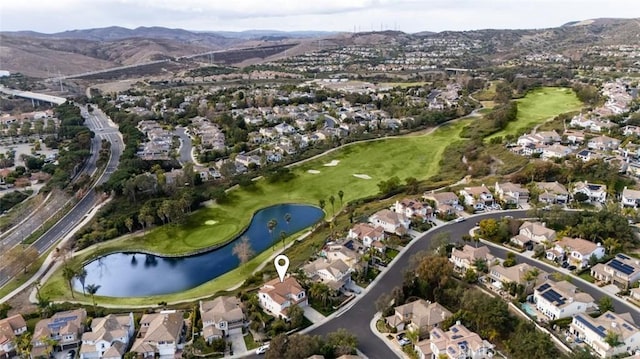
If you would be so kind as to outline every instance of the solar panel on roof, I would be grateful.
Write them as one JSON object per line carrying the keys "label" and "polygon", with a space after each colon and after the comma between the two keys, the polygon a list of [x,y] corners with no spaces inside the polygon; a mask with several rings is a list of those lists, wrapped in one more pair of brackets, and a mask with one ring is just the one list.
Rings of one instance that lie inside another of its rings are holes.
{"label": "solar panel on roof", "polygon": [[451,330],[453,333],[457,333],[458,331],[459,330],[455,327],[452,327]]}
{"label": "solar panel on roof", "polygon": [[631,266],[627,264],[621,262],[616,259],[612,259],[607,265],[627,275],[628,275],[634,272],[634,268]]}
{"label": "solar panel on roof", "polygon": [[449,347],[448,350],[452,355],[455,355],[456,354],[456,350],[452,347]]}
{"label": "solar panel on roof", "polygon": [[546,283],[542,284],[538,289],[538,291],[543,291],[549,288],[550,288],[550,284]]}
{"label": "solar panel on roof", "polygon": [[612,314],[608,313],[605,315],[606,318],[611,319],[615,319],[615,318]]}
{"label": "solar panel on roof", "polygon": [[626,329],[630,331],[634,331],[635,329],[632,328],[632,327],[625,323],[623,323],[622,326]]}
{"label": "solar panel on roof", "polygon": [[625,260],[629,260],[630,258],[622,254],[617,254],[616,256],[620,258]]}
{"label": "solar panel on roof", "polygon": [[595,333],[601,337],[605,337],[605,331],[603,327],[601,326],[596,327],[591,323],[589,322],[580,315],[574,317],[577,321],[581,323]]}

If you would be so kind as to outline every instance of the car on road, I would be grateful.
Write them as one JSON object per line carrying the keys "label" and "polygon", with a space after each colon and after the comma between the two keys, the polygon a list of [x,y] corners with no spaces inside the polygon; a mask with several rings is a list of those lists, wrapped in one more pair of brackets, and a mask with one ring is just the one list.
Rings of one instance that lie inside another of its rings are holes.
{"label": "car on road", "polygon": [[464,221],[467,219],[464,217],[459,217],[455,219],[454,222],[459,223]]}
{"label": "car on road", "polygon": [[256,349],[256,354],[261,355],[261,354],[265,354],[268,349],[269,349],[270,345],[270,343],[268,343],[261,346]]}

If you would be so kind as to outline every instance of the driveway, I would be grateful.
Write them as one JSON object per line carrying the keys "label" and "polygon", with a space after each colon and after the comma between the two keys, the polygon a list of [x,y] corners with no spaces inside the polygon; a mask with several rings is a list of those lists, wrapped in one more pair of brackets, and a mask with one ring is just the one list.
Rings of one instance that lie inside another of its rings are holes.
{"label": "driveway", "polygon": [[304,315],[313,323],[321,322],[326,317],[314,309],[310,306],[306,306],[302,308],[304,309]]}
{"label": "driveway", "polygon": [[232,350],[234,354],[235,355],[242,354],[247,352],[247,350],[243,335],[242,333],[237,333],[233,334],[230,334],[228,338],[227,337],[227,341],[232,343]]}

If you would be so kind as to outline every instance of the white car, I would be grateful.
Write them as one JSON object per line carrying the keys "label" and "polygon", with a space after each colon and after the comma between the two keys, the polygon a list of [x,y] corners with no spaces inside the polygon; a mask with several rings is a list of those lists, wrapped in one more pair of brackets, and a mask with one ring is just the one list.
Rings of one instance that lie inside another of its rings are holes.
{"label": "white car", "polygon": [[256,354],[261,355],[261,354],[265,354],[268,349],[269,349],[270,345],[269,343],[268,343],[261,346],[256,349]]}
{"label": "white car", "polygon": [[467,219],[464,217],[459,217],[455,219],[454,222],[458,223],[461,222],[465,221]]}

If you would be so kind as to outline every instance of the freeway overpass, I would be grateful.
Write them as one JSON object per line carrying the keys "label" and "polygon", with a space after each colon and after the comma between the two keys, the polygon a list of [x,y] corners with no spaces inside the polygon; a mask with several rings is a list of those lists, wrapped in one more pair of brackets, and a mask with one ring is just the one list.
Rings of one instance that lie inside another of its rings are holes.
{"label": "freeway overpass", "polygon": [[5,94],[29,99],[38,101],[47,102],[53,104],[59,105],[64,103],[68,100],[65,98],[43,94],[27,91],[23,91],[11,89],[5,87],[0,84],[0,92]]}

